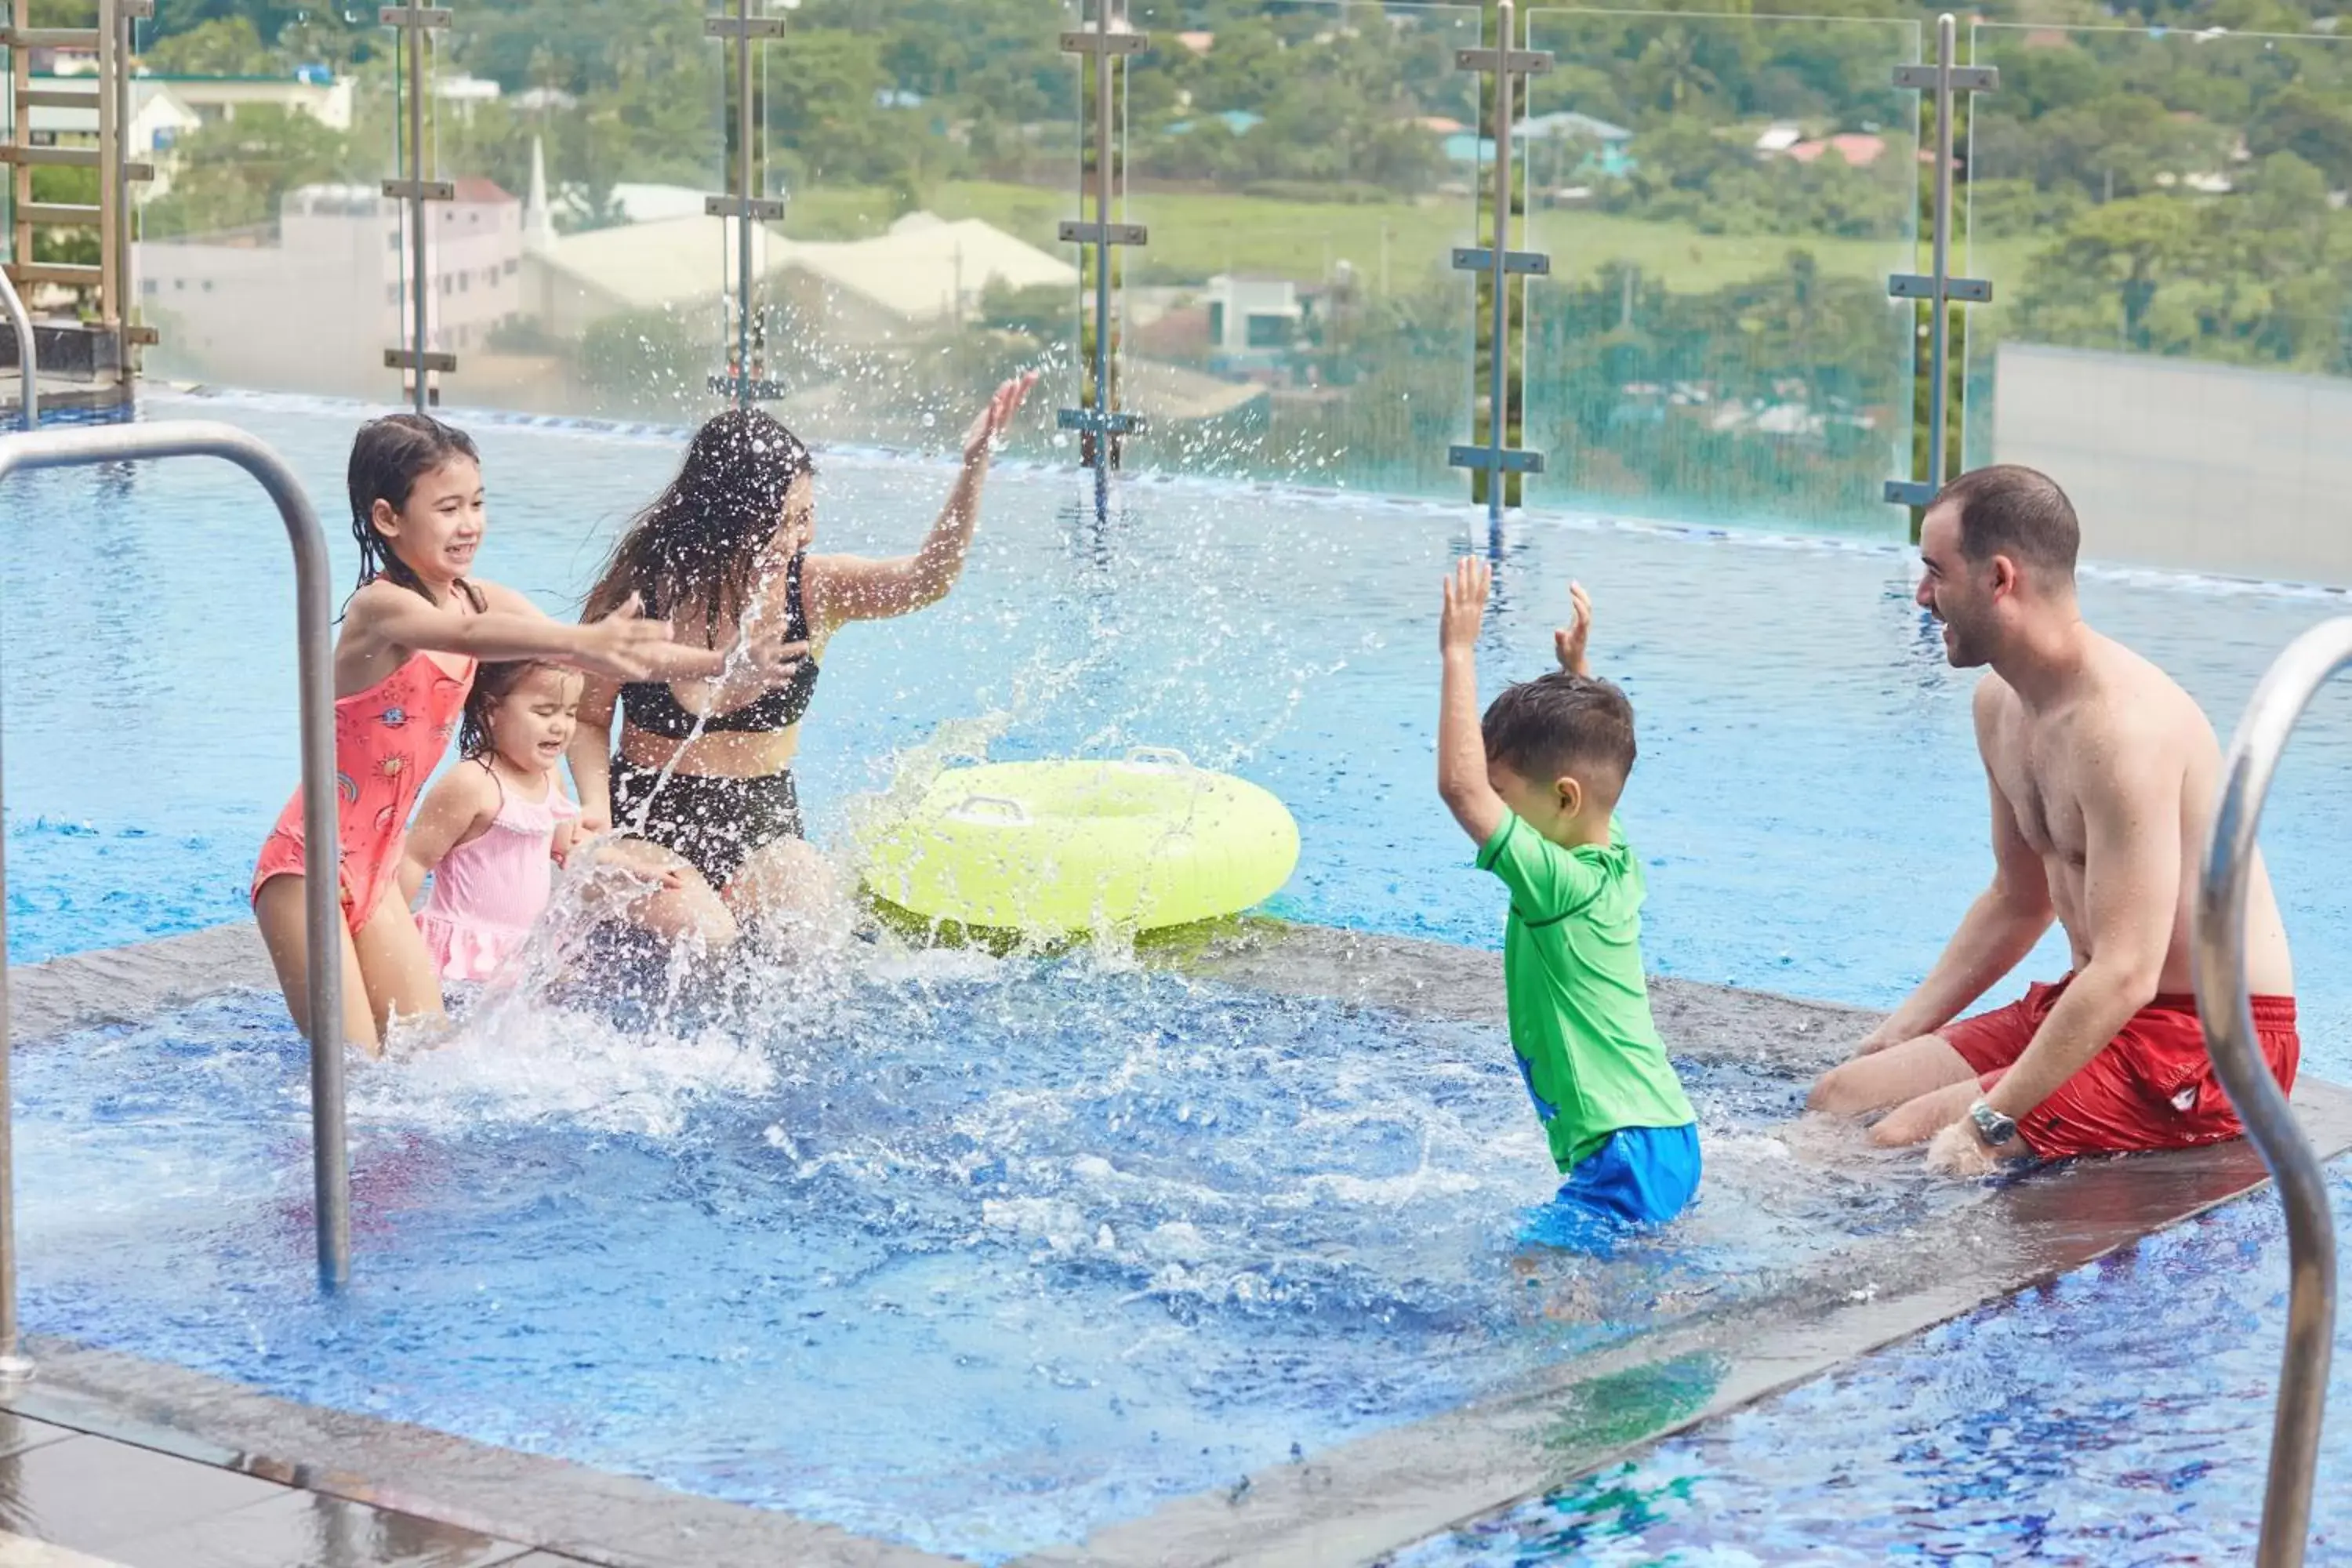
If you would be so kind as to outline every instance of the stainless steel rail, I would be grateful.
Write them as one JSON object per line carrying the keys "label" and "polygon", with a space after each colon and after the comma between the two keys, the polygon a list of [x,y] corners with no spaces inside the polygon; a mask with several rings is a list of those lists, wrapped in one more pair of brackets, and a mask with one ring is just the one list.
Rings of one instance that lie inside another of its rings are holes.
{"label": "stainless steel rail", "polygon": [[2216,1072],[2280,1191],[2291,1244],[2289,1310],[2256,1568],[2300,1568],[2305,1557],[2332,1349],[2337,1277],[2335,1235],[2322,1168],[2258,1048],[2244,952],[2246,910],[2261,812],[2291,733],[2317,689],[2352,663],[2352,616],[2323,623],[2289,644],[2259,683],[2233,738],[2224,763],[2223,784],[2192,914],[2192,974],[2201,1020]]}
{"label": "stainless steel rail", "polygon": [[28,431],[38,427],[37,351],[32,323],[26,308],[13,281],[0,268],[0,307],[4,307],[17,337],[22,384],[22,411],[25,426]]}
{"label": "stainless steel rail", "polygon": [[[244,431],[215,422],[177,421],[54,430],[0,437],[0,484],[20,470],[194,456],[221,458],[241,467],[259,482],[278,508],[292,552],[295,574],[305,841],[313,846],[337,842],[331,649],[332,605],[326,543],[315,511],[293,471],[268,446]],[[331,1290],[346,1283],[349,1270],[348,1168],[345,1142],[341,912],[335,879],[314,875],[306,879],[310,1044],[317,1246],[320,1283]],[[13,1184],[13,1118],[7,1081],[9,1036],[5,967],[0,963],[0,1379],[24,1377],[31,1370],[20,1353]],[[5,952],[5,898],[0,896],[0,952]],[[0,894],[5,894],[5,862],[0,862]]]}

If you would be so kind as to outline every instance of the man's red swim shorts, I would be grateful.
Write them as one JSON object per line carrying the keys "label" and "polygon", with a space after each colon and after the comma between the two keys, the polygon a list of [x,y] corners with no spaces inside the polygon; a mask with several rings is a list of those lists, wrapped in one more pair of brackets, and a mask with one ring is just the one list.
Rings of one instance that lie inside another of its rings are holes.
{"label": "man's red swim shorts", "polygon": [[[2034,1154],[2042,1158],[2180,1148],[2238,1138],[2244,1131],[2212,1070],[2193,995],[2160,994],[2133,1017],[2113,1041],[2040,1106],[2020,1120],[2020,1133]],[[1980,1087],[1989,1091],[2024,1051],[2066,986],[2034,984],[2017,1003],[1949,1025],[1939,1034],[1979,1075]],[[2294,997],[2256,995],[2251,1002],[2260,1047],[2282,1089],[2292,1091],[2299,1064],[2300,1047]]]}

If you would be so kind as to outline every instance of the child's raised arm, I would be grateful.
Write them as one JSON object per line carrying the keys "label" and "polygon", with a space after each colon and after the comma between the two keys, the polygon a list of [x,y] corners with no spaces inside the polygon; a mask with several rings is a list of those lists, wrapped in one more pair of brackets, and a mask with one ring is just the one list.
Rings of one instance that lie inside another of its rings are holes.
{"label": "child's raised arm", "polygon": [[1555,648],[1561,668],[1570,674],[1590,678],[1591,671],[1588,657],[1588,646],[1592,619],[1591,602],[1581,584],[1571,580],[1570,589],[1573,616],[1570,625],[1555,630]]}
{"label": "child's raised arm", "polygon": [[1465,557],[1445,583],[1440,637],[1443,673],[1438,742],[1438,792],[1464,830],[1482,847],[1491,839],[1506,819],[1507,807],[1491,785],[1478,712],[1475,648],[1491,585],[1491,572],[1486,563]]}
{"label": "child's raised arm", "polygon": [[426,795],[404,838],[399,884],[405,902],[413,904],[427,875],[452,849],[487,833],[499,808],[500,795],[496,783],[485,768],[462,763],[445,774]]}

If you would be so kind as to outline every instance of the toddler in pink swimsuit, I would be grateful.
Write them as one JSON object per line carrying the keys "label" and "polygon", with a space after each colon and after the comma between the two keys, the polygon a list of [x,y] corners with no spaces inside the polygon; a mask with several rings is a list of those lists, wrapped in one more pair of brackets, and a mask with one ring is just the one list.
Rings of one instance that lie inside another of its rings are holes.
{"label": "toddler in pink swimsuit", "polygon": [[433,887],[419,917],[420,930],[438,976],[444,981],[486,981],[520,949],[551,898],[553,868],[569,854],[579,813],[559,778],[565,745],[572,737],[582,690],[580,675],[552,665],[527,661],[483,665],[466,703],[460,736],[462,761],[429,791],[408,837],[402,883],[411,898],[430,872]]}

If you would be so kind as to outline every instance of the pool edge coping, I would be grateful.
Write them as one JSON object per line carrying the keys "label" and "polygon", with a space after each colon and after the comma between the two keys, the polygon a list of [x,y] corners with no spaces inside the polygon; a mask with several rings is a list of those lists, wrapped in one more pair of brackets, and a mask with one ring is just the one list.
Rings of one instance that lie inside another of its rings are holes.
{"label": "pool edge coping", "polygon": [[[1958,1252],[1901,1266],[1896,1238],[1844,1248],[1811,1266],[1788,1287],[1642,1332],[1557,1364],[1440,1414],[1379,1430],[1097,1530],[1082,1541],[1013,1558],[1024,1566],[1365,1563],[1553,1489],[1651,1445],[2071,1270],[2268,1184],[2254,1151],[2236,1143],[2190,1152],[2081,1166],[2061,1177],[2015,1181],[1956,1217]],[[0,1396],[0,1406],[43,1421],[622,1568],[677,1562],[839,1563],[894,1568],[966,1562],[790,1514],[704,1497],[629,1475],[274,1395],[170,1363],[45,1337],[36,1342],[46,1377]],[[1146,966],[1222,985],[1465,1022],[1502,1023],[1500,952],[1335,928],[1253,920],[1140,952]],[[275,983],[251,923],[232,924],[11,969],[13,1034],[26,1046]],[[1658,976],[1651,983],[1661,1028],[1684,1054],[1816,1068],[1835,1060],[1875,1016],[1865,1010]],[[2306,1079],[2295,1099],[2324,1156],[2352,1150],[2352,1090]],[[1601,1395],[1667,1400],[1635,1428],[1599,1405]],[[313,1459],[278,1458],[286,1432],[308,1432]],[[612,1522],[592,1540],[577,1530],[582,1510]],[[1864,1271],[1860,1293],[1827,1275],[1841,1266]],[[1757,1331],[1735,1354],[1719,1348],[1727,1330]],[[409,1483],[428,1459],[443,1473]],[[2085,1224],[2084,1197],[2105,1216]]]}

